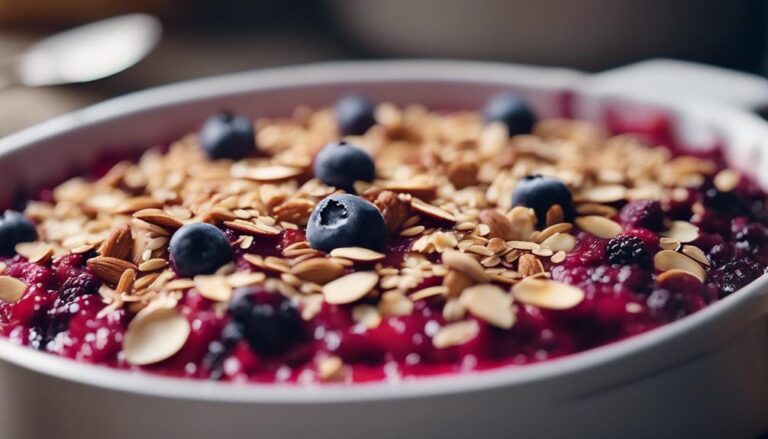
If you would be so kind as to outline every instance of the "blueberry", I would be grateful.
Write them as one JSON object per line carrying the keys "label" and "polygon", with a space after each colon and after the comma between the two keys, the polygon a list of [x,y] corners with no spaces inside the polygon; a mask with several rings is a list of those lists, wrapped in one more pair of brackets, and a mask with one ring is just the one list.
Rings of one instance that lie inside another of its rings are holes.
{"label": "blueberry", "polygon": [[642,266],[649,266],[651,258],[650,254],[646,247],[644,242],[638,237],[631,235],[620,235],[608,241],[606,251],[608,260],[611,264],[620,265],[625,265],[636,264]]}
{"label": "blueberry", "polygon": [[513,192],[512,201],[512,206],[525,206],[534,209],[539,224],[542,225],[546,223],[546,212],[554,205],[559,205],[563,210],[566,221],[571,221],[575,216],[575,209],[573,205],[572,195],[568,188],[560,181],[554,178],[536,174],[525,177],[519,181]]}
{"label": "blueberry", "polygon": [[20,213],[15,211],[6,211],[2,218],[0,218],[0,253],[6,255],[10,255],[14,253],[16,244],[35,241],[38,237],[35,224]]}
{"label": "blueberry", "polygon": [[229,241],[224,233],[215,226],[204,223],[196,223],[183,226],[173,234],[169,244],[169,251],[171,260],[178,274],[189,277],[200,274],[211,274],[223,265],[232,261],[233,253]]}
{"label": "blueberry", "polygon": [[[296,308],[291,301],[280,294],[269,292],[260,288],[239,288],[234,292],[229,312],[233,323],[239,328],[239,333],[248,343],[255,352],[265,355],[273,355],[283,353],[304,337],[300,317]],[[236,337],[238,332],[232,328],[232,333]]]}
{"label": "blueberry", "polygon": [[386,242],[387,230],[382,214],[374,205],[357,196],[346,194],[330,196],[324,199],[316,206],[309,219],[306,235],[311,247],[319,250],[330,251],[335,248],[356,246],[368,248],[374,250],[380,250]]}
{"label": "blueberry", "polygon": [[512,93],[504,93],[492,97],[487,104],[484,110],[484,116],[487,122],[501,122],[506,125],[510,136],[521,134],[527,134],[531,132],[536,121],[536,117],[527,102],[519,95]]}
{"label": "blueberry", "polygon": [[354,193],[353,185],[355,181],[362,181],[371,182],[375,176],[375,166],[372,158],[366,151],[342,141],[328,144],[317,153],[313,164],[314,175],[327,185],[341,188],[348,192]]}
{"label": "blueberry", "polygon": [[342,135],[362,135],[371,127],[375,124],[374,110],[374,106],[369,99],[361,95],[348,95],[341,98],[336,102],[335,109],[339,129]]}
{"label": "blueberry", "polygon": [[244,117],[238,116],[225,112],[221,112],[208,117],[200,132],[200,141],[205,152],[212,159],[228,159],[239,160],[251,154],[256,149],[254,130],[251,121]]}

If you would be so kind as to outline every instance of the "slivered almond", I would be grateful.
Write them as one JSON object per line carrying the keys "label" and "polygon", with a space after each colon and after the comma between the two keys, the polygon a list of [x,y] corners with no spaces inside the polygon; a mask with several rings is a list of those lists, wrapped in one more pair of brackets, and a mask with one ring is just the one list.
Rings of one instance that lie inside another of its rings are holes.
{"label": "slivered almond", "polygon": [[369,293],[377,284],[379,277],[375,272],[355,272],[337,279],[324,285],[322,291],[325,301],[330,304],[343,304],[355,302]]}
{"label": "slivered almond", "polygon": [[515,284],[512,288],[512,294],[516,300],[526,304],[535,306],[540,308],[560,310],[573,308],[584,300],[585,294],[581,289],[564,283],[540,278],[528,277]]}
{"label": "slivered almond", "polygon": [[290,273],[305,281],[312,282],[319,284],[325,284],[341,276],[345,272],[345,267],[326,258],[316,257],[317,258],[308,259],[295,265],[290,269]]}
{"label": "slivered almond", "polygon": [[611,239],[617,236],[621,233],[622,229],[621,225],[605,217],[593,215],[577,217],[575,223],[579,228],[600,238],[607,239]]}
{"label": "slivered almond", "polygon": [[478,283],[485,283],[489,280],[482,265],[473,257],[459,251],[453,250],[447,250],[441,254],[443,263],[446,267],[456,270],[465,274]]}
{"label": "slivered almond", "polygon": [[238,232],[250,235],[269,236],[276,236],[280,234],[280,229],[269,225],[237,219],[233,221],[224,221],[224,225]]}
{"label": "slivered almond", "polygon": [[699,231],[698,227],[686,221],[672,221],[668,230],[661,234],[662,236],[667,237],[682,243],[687,243],[696,240],[699,235]]}
{"label": "slivered almond", "polygon": [[128,325],[123,342],[123,349],[127,361],[134,365],[146,365],[156,363],[166,359],[178,352],[185,344],[191,331],[190,323],[179,311],[172,307],[156,306],[148,306],[140,311]]}
{"label": "slivered almond", "polygon": [[499,238],[505,241],[519,239],[509,219],[504,215],[493,209],[484,209],[479,213],[478,218],[482,224],[486,224],[489,228],[488,238]]}
{"label": "slivered almond", "polygon": [[127,224],[123,224],[112,230],[109,236],[102,244],[99,250],[100,255],[106,257],[112,257],[125,260],[130,259],[134,242],[130,228]]}
{"label": "slivered almond", "polygon": [[116,293],[130,293],[132,290],[134,285],[136,272],[132,269],[129,269],[123,272],[119,280],[115,289]]}
{"label": "slivered almond", "polygon": [[698,262],[691,258],[681,253],[670,250],[662,250],[654,255],[654,265],[657,270],[662,271],[667,271],[673,269],[679,269],[688,272],[696,277],[703,282],[706,278],[706,272]]}
{"label": "slivered almond", "polygon": [[448,222],[455,223],[456,219],[453,215],[443,209],[427,203],[417,198],[413,198],[411,201],[411,206],[413,210],[417,212],[438,220]]}
{"label": "slivered almond", "polygon": [[183,223],[178,219],[169,214],[163,210],[154,208],[140,210],[134,213],[133,217],[137,218],[154,225],[174,230],[182,227]]}
{"label": "slivered almond", "polygon": [[436,332],[432,338],[433,345],[437,348],[441,349],[464,344],[475,338],[479,333],[480,327],[476,320],[467,320],[448,324],[442,327]]}
{"label": "slivered almond", "polygon": [[53,248],[48,244],[44,242],[23,242],[25,243],[20,243],[15,246],[15,252],[28,259],[29,262],[37,264],[44,265],[51,261],[54,253]]}
{"label": "slivered almond", "polygon": [[410,294],[410,298],[415,301],[424,299],[436,296],[444,295],[448,294],[449,290],[447,286],[442,285],[438,286],[434,286],[421,289]]}
{"label": "slivered almond", "polygon": [[514,324],[516,319],[514,310],[512,307],[512,297],[497,286],[490,284],[482,284],[470,287],[464,290],[459,299],[461,304],[473,315],[495,326],[505,329],[511,328]]}
{"label": "slivered almond", "polygon": [[378,305],[378,309],[382,315],[391,316],[402,316],[409,315],[412,313],[414,306],[412,301],[405,295],[398,291],[389,291],[382,294],[381,299]]}
{"label": "slivered almond", "polygon": [[142,262],[138,267],[139,271],[146,272],[155,271],[166,267],[168,263],[165,259],[159,258],[155,258]]}
{"label": "slivered almond", "polygon": [[141,196],[128,199],[123,202],[115,209],[114,213],[131,214],[141,210],[153,208],[161,208],[163,204],[162,202],[148,196]]}
{"label": "slivered almond", "polygon": [[385,258],[384,254],[362,247],[342,247],[331,250],[330,256],[344,258],[355,261],[364,262],[371,262],[380,260]]}
{"label": "slivered almond", "polygon": [[96,276],[103,281],[109,284],[117,284],[125,271],[130,269],[137,271],[138,269],[135,265],[127,261],[113,257],[103,256],[98,256],[88,260],[87,265]]}
{"label": "slivered almond", "polygon": [[194,277],[194,283],[196,288],[201,295],[207,299],[219,302],[226,302],[230,300],[232,295],[232,287],[224,276],[216,275],[199,275]]}
{"label": "slivered almond", "polygon": [[20,280],[13,277],[2,275],[4,276],[0,276],[0,300],[7,303],[14,303],[20,300],[27,288],[27,284]]}
{"label": "slivered almond", "polygon": [[266,278],[266,274],[259,272],[246,272],[240,271],[229,275],[226,278],[227,283],[233,288],[238,288],[257,284],[263,282]]}

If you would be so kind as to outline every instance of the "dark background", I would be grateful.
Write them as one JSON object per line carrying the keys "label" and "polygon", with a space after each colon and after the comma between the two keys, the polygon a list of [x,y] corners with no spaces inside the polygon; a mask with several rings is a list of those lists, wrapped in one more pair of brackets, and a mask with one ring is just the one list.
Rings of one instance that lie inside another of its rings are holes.
{"label": "dark background", "polygon": [[44,35],[93,20],[128,12],[148,12],[161,18],[166,32],[160,45],[144,62],[115,76],[92,83],[40,89],[13,88],[0,91],[0,135],[99,100],[143,88],[185,79],[270,66],[343,59],[371,59],[408,57],[489,60],[568,67],[589,71],[599,71],[649,58],[665,57],[696,61],[764,75],[768,72],[768,1],[762,0],[711,1],[705,0],[288,0],[0,0],[0,58],[21,51],[27,44]]}

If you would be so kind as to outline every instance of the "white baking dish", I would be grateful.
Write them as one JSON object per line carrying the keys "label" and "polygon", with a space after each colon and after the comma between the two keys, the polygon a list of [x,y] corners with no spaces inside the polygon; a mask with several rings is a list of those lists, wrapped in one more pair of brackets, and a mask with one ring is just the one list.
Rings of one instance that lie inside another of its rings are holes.
{"label": "white baking dish", "polygon": [[[379,438],[442,437],[753,437],[768,429],[768,276],[764,276],[741,291],[685,319],[631,339],[558,360],[522,367],[509,367],[480,373],[423,378],[404,382],[338,386],[237,385],[166,378],[87,365],[19,347],[0,339],[0,438],[149,437]],[[437,108],[477,108],[491,93],[512,88],[528,96],[541,116],[559,116],[567,106],[574,115],[600,121],[606,107],[623,119],[665,114],[687,144],[696,147],[720,140],[734,165],[768,183],[768,124],[743,110],[680,98],[619,96],[605,93],[598,82],[577,72],[480,63],[399,61],[391,62],[334,64],[278,69],[190,82],[138,93],[84,109],[0,140],[0,199],[7,199],[17,187],[56,181],[108,148],[136,148],[166,141],[195,128],[210,113],[223,107],[255,116],[288,114],[296,104],[327,105],[344,91],[364,92],[375,99],[400,103],[419,102]]]}

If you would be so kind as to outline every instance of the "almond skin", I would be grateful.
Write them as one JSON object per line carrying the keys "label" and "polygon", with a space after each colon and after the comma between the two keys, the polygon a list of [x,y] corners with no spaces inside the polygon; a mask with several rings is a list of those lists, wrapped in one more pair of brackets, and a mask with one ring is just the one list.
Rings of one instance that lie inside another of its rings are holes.
{"label": "almond skin", "polygon": [[120,281],[121,277],[126,270],[134,270],[134,272],[138,270],[134,264],[119,258],[103,256],[99,256],[86,261],[89,268],[98,278],[107,283],[115,285]]}
{"label": "almond skin", "polygon": [[102,244],[99,250],[100,255],[104,257],[108,257],[126,260],[130,258],[132,251],[133,243],[133,239],[131,235],[131,230],[129,226],[125,224],[123,224],[114,229],[106,240]]}

